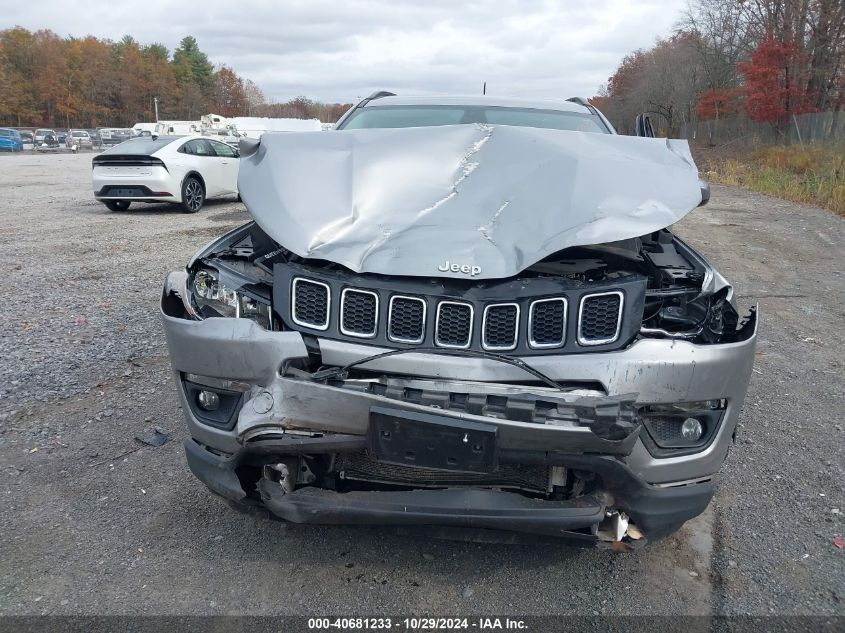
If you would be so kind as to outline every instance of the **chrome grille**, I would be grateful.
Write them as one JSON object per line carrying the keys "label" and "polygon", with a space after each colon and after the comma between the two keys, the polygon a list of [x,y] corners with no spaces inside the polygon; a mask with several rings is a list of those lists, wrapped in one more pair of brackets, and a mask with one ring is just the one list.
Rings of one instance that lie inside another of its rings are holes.
{"label": "chrome grille", "polygon": [[519,305],[514,303],[494,304],[486,306],[484,310],[482,330],[482,345],[485,349],[495,351],[503,351],[515,349],[517,343],[519,316]]}
{"label": "chrome grille", "polygon": [[274,310],[287,328],[333,338],[364,342],[380,347],[396,348],[413,346],[485,351],[528,356],[540,354],[590,352],[593,346],[620,347],[633,338],[641,318],[642,303],[635,292],[646,285],[644,280],[620,281],[619,285],[565,288],[542,278],[523,281],[517,287],[510,281],[493,290],[484,284],[463,290],[433,281],[404,280],[396,281],[336,275],[320,279],[299,273],[290,275],[285,282],[277,285],[274,292]]}
{"label": "chrome grille", "polygon": [[291,300],[292,306],[292,317],[294,322],[299,325],[319,330],[327,330],[329,323],[330,297],[330,287],[325,283],[299,278],[295,278],[292,283],[292,296]]}
{"label": "chrome grille", "polygon": [[364,290],[345,288],[341,294],[340,327],[342,334],[355,337],[371,338],[377,334],[378,312],[378,296],[375,292]]}
{"label": "chrome grille", "polygon": [[426,302],[421,298],[399,295],[395,295],[390,298],[388,322],[388,338],[393,341],[406,343],[419,344],[424,340],[425,332]]}
{"label": "chrome grille", "polygon": [[623,296],[620,291],[604,292],[582,296],[579,310],[578,341],[580,345],[596,345],[609,343],[615,341],[619,335],[621,323]]}
{"label": "chrome grille", "polygon": [[471,342],[473,319],[473,309],[472,305],[460,302],[442,301],[438,305],[438,309],[435,330],[435,344],[441,347],[456,348],[468,348]]}
{"label": "chrome grille", "polygon": [[566,336],[567,299],[563,298],[551,298],[533,301],[529,310],[529,322],[528,326],[529,336],[529,345],[534,348],[550,348],[563,346]]}

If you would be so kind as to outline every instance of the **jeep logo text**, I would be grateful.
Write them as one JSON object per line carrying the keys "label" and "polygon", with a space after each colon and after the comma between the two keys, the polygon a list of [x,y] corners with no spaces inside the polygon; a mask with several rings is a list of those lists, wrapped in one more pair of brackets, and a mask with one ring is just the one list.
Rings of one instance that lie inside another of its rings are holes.
{"label": "jeep logo text", "polygon": [[438,270],[442,272],[463,273],[471,276],[475,276],[481,273],[481,267],[479,266],[462,265],[450,263],[447,259],[444,263],[438,266]]}

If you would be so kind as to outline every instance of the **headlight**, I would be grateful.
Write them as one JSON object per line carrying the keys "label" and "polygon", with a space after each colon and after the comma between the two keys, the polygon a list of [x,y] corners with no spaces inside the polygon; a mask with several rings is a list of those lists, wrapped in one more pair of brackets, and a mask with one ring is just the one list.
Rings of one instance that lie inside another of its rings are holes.
{"label": "headlight", "polygon": [[690,295],[696,294],[693,289],[664,291],[659,289],[647,291],[641,333],[649,335],[671,336],[687,339],[699,343],[729,342],[735,334],[738,322],[738,314],[728,299],[732,289],[727,286],[712,294],[699,295],[691,300]]}
{"label": "headlight", "polygon": [[198,312],[202,317],[222,317],[245,318],[251,319],[266,329],[271,329],[272,320],[271,309],[269,302],[245,291],[245,287],[233,279],[227,283],[227,279],[221,279],[220,272],[212,269],[201,269],[194,275],[191,285],[192,296]]}

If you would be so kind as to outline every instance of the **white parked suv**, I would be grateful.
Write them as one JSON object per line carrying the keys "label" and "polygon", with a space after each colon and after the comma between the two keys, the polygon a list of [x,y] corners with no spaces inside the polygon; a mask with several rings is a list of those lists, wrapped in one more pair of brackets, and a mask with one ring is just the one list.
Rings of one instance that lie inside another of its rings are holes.
{"label": "white parked suv", "polygon": [[67,146],[70,148],[82,148],[93,149],[93,141],[89,133],[85,130],[71,130],[67,138]]}

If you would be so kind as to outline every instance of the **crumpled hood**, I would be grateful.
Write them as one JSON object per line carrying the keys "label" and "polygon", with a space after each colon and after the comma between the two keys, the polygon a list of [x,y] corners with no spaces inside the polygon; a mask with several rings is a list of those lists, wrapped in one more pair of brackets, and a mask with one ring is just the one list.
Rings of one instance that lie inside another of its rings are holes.
{"label": "crumpled hood", "polygon": [[568,247],[609,242],[638,236],[672,225],[700,203],[701,195],[697,171],[686,141],[506,126],[474,125],[294,133],[266,133],[259,142],[243,142],[239,181],[239,193],[257,224],[280,245],[302,257],[329,260],[357,272],[433,277],[509,278],[552,253]]}

